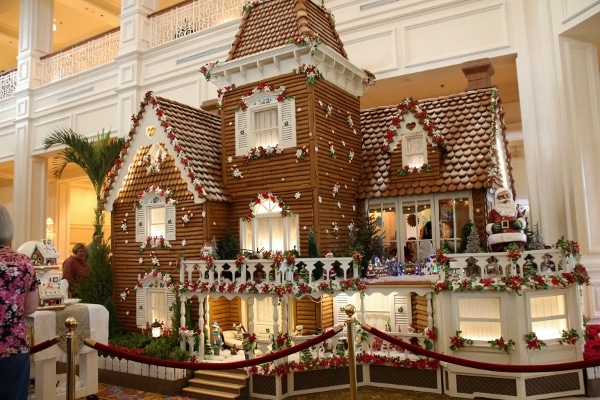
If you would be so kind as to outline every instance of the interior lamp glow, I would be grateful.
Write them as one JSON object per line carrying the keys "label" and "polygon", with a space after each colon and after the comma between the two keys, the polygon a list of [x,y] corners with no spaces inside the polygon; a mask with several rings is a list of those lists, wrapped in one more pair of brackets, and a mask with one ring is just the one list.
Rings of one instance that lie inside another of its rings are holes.
{"label": "interior lamp glow", "polygon": [[151,325],[151,334],[152,338],[157,338],[161,336],[162,334],[162,325],[155,318],[155,320]]}

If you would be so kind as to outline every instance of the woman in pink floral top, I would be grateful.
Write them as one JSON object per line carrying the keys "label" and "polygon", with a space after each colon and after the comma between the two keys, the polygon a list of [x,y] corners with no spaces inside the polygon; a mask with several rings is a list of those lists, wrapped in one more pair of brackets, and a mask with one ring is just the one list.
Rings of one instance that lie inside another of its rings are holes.
{"label": "woman in pink floral top", "polygon": [[24,400],[28,398],[28,394],[30,374],[29,347],[25,322],[25,317],[36,311],[39,302],[38,291],[39,282],[29,257],[15,251],[10,248],[13,236],[13,224],[5,206],[0,203],[0,400]]}

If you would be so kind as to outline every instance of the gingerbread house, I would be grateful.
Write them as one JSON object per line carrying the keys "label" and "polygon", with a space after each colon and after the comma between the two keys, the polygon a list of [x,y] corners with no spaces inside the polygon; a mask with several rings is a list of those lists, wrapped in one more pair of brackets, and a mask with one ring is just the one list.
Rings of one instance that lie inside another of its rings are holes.
{"label": "gingerbread house", "polygon": [[[437,275],[416,268],[412,277],[389,277],[386,260],[405,261],[405,242],[431,241],[433,247],[463,253],[463,228],[471,223],[483,238],[487,212],[491,204],[491,187],[513,187],[499,92],[491,83],[493,67],[485,60],[463,66],[469,87],[464,93],[432,99],[411,99],[409,93],[399,93],[397,104],[361,111],[360,97],[375,81],[374,75],[350,63],[329,11],[309,0],[276,0],[248,3],[227,59],[200,67],[200,72],[218,88],[218,100],[199,110],[149,91],[145,94],[135,115],[127,142],[110,177],[103,208],[111,212],[115,294],[119,319],[126,330],[135,330],[156,318],[168,324],[176,300],[169,294],[177,278],[181,302],[194,299],[192,312],[201,327],[216,321],[225,327],[241,323],[260,335],[301,326],[304,334],[317,332],[345,320],[344,306],[357,303],[364,321],[401,335],[418,333],[421,342],[436,325],[440,335],[449,337],[462,327],[479,326],[484,319],[494,334],[522,336],[524,327],[551,325],[554,350],[562,346],[555,333],[578,324],[569,314],[579,314],[575,285],[542,296],[534,291],[521,298],[514,293],[459,294],[436,284]],[[385,246],[379,261],[387,267],[362,289],[368,296],[356,296],[356,261],[348,253],[348,239],[365,213],[373,220]],[[481,343],[468,355],[503,362],[544,362],[581,359],[581,351],[574,347],[531,355],[522,342],[511,356],[499,354],[482,339],[490,332],[471,329]],[[582,376],[579,372],[562,376],[569,382],[565,389],[537,390],[536,382],[549,383],[548,376],[541,374],[529,380],[517,374],[504,376],[502,383],[506,398],[582,393]],[[239,291],[233,281],[291,287],[300,269],[309,270],[307,288],[317,280],[320,290],[307,290],[307,294]],[[478,372],[448,367],[446,392],[459,396],[484,392]],[[229,231],[239,242],[238,259],[219,260],[218,244],[226,239]],[[281,399],[294,391],[282,392],[284,384],[267,382],[263,394],[257,377],[254,396]],[[483,276],[488,255],[455,256]],[[428,374],[423,390],[442,392],[440,370]],[[323,254],[317,259],[306,259],[311,235]],[[554,302],[560,312],[547,316],[537,305],[546,300]],[[475,311],[479,299],[494,309],[494,315]],[[419,237],[419,232],[427,223],[434,227],[431,239]],[[411,387],[415,371],[403,376],[400,387]],[[446,337],[437,344],[439,352],[450,353]],[[460,279],[468,278],[468,269],[452,266]],[[311,276],[317,262],[325,267],[320,277]],[[507,265],[506,255],[495,254],[498,264]],[[509,309],[521,310],[518,316],[510,316]],[[540,259],[542,254],[532,253],[527,256]],[[137,297],[127,295],[136,287]],[[493,375],[485,385],[498,380]],[[434,299],[433,293],[447,290]]]}

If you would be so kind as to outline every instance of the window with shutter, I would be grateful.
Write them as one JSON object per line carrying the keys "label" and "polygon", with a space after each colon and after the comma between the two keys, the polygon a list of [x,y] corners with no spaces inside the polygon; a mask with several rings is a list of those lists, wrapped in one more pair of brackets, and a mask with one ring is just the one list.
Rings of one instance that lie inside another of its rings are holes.
{"label": "window with shutter", "polygon": [[139,288],[136,292],[136,325],[141,328],[145,327],[147,322],[149,322],[146,311],[146,295],[147,289],[143,288]]}
{"label": "window with shutter", "polygon": [[136,210],[136,242],[145,243],[148,237],[162,237],[167,241],[176,239],[176,208],[172,201],[165,203],[165,198],[152,193],[150,193],[140,199],[139,206]]}
{"label": "window with shutter", "polygon": [[278,97],[284,90],[265,93],[258,92],[244,100],[248,108],[235,112],[236,157],[246,155],[252,148],[263,147],[274,147],[278,145],[281,149],[296,147],[295,99],[290,97],[282,100]]}
{"label": "window with shutter", "polygon": [[283,148],[296,147],[296,132],[295,109],[295,99],[291,98],[281,103],[280,107],[281,111],[280,121],[280,129],[281,133],[280,146]]}

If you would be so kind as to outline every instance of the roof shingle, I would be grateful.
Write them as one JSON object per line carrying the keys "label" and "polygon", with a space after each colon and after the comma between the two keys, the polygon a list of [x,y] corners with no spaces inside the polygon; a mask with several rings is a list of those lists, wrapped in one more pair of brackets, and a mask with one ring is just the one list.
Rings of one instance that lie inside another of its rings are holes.
{"label": "roof shingle", "polygon": [[347,56],[340,38],[335,29],[333,18],[329,12],[315,4],[310,0],[272,0],[257,5],[245,12],[226,61],[234,60],[289,44],[290,39],[309,33],[318,35],[326,45],[346,58]]}
{"label": "roof shingle", "polygon": [[[438,98],[419,101],[419,105],[436,125],[444,137],[448,152],[441,157],[440,168],[436,173],[423,175],[415,187],[414,180],[398,176],[396,171],[392,171],[392,155],[381,148],[385,141],[385,135],[390,126],[390,120],[397,111],[397,106],[389,106],[370,109],[361,111],[361,122],[363,138],[363,169],[359,183],[358,198],[365,198],[412,194],[480,189],[485,187],[489,162],[487,155],[490,147],[492,120],[500,116],[492,114],[490,106],[493,88],[486,88]],[[375,176],[384,176],[384,179],[374,179]],[[394,152],[402,150],[397,147]]]}

